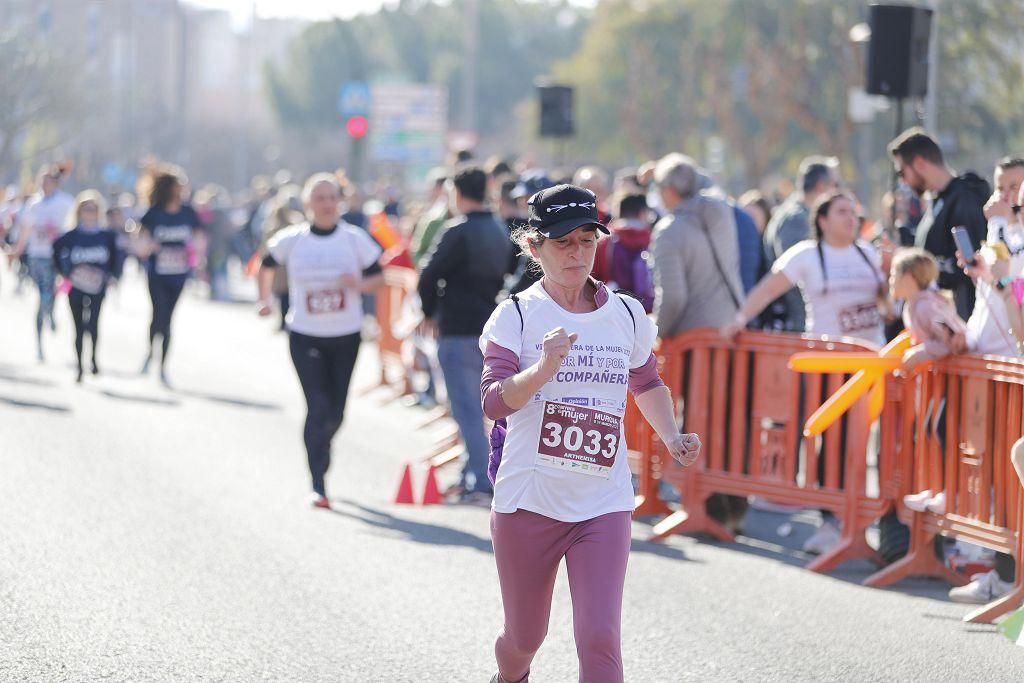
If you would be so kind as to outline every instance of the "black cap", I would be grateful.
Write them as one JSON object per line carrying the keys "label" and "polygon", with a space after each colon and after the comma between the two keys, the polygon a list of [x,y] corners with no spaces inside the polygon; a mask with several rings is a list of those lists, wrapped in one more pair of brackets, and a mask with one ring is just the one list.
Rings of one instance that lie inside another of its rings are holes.
{"label": "black cap", "polygon": [[545,237],[555,239],[563,237],[579,227],[591,225],[608,235],[609,231],[598,219],[597,199],[595,194],[589,190],[568,184],[562,184],[537,192],[528,200],[528,222],[530,227],[535,229]]}

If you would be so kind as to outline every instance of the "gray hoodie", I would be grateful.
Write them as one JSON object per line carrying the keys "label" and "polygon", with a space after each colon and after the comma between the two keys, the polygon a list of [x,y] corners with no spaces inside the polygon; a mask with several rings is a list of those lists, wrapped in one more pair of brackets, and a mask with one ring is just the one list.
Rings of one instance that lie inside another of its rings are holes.
{"label": "gray hoodie", "polygon": [[655,278],[655,314],[661,337],[670,337],[690,329],[701,327],[720,327],[732,321],[743,300],[743,289],[739,271],[739,253],[735,221],[732,210],[725,202],[702,194],[683,200],[656,224],[652,240]]}

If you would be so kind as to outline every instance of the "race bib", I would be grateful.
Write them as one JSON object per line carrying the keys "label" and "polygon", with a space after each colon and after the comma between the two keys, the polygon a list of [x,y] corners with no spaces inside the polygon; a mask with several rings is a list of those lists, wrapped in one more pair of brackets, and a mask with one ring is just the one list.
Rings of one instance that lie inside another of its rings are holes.
{"label": "race bib", "polygon": [[881,325],[881,316],[876,303],[872,302],[848,307],[841,309],[838,314],[838,318],[841,332],[845,334],[876,328]]}
{"label": "race bib", "polygon": [[543,406],[542,421],[537,450],[536,464],[586,475],[608,478],[619,448],[621,418],[617,415],[585,407],[545,401]]}
{"label": "race bib", "polygon": [[96,295],[102,293],[105,282],[105,274],[103,270],[91,265],[78,265],[73,267],[70,273],[70,280],[73,287],[78,290],[86,294]]}
{"label": "race bib", "polygon": [[306,294],[306,304],[307,312],[313,315],[336,313],[344,309],[345,301],[345,295],[343,290],[335,288],[308,290]]}
{"label": "race bib", "polygon": [[155,272],[159,275],[176,275],[187,274],[189,271],[188,254],[186,248],[182,246],[163,246],[160,251],[156,253],[155,264]]}

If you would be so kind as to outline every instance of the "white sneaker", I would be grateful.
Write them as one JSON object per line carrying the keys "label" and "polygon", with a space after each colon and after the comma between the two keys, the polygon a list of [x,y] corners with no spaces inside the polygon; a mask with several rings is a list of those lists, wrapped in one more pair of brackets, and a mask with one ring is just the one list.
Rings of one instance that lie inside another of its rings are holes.
{"label": "white sneaker", "polygon": [[997,571],[993,570],[985,574],[975,575],[979,578],[964,586],[952,588],[949,592],[949,598],[954,602],[968,604],[986,604],[1009,593],[1013,586],[1011,583],[1000,580]]}
{"label": "white sneaker", "polygon": [[839,541],[841,536],[840,531],[836,523],[829,521],[824,521],[817,530],[803,545],[803,551],[812,554],[824,554],[831,550]]}
{"label": "white sneaker", "polygon": [[940,515],[945,514],[946,508],[946,499],[945,492],[943,491],[937,494],[926,503],[926,509],[931,512]]}
{"label": "white sneaker", "polygon": [[917,512],[924,512],[927,508],[927,504],[933,497],[933,491],[929,490],[925,490],[916,494],[908,494],[903,497],[904,506],[908,509]]}

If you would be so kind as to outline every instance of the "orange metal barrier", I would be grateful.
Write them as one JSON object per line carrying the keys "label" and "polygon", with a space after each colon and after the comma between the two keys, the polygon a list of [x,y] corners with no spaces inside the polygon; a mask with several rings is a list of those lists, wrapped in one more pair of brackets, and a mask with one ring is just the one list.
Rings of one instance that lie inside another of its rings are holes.
{"label": "orange metal barrier", "polygon": [[379,330],[377,342],[381,366],[379,383],[372,388],[397,385],[401,396],[412,392],[402,355],[402,346],[406,335],[396,333],[395,326],[403,312],[403,305],[407,297],[416,289],[418,277],[415,271],[400,267],[384,267],[384,285],[376,292],[376,318]]}
{"label": "orange metal barrier", "polygon": [[[949,569],[934,552],[936,535],[962,539],[1015,557],[1018,569],[1012,593],[967,615],[965,621],[990,622],[1024,601],[1024,495],[1010,459],[1011,446],[1024,434],[1024,361],[967,355],[950,357],[911,379],[888,376],[884,406],[878,426],[877,491],[868,495],[868,435],[871,429],[866,397],[818,439],[802,437],[803,421],[849,377],[843,374],[801,375],[786,368],[791,355],[804,351],[862,351],[874,349],[849,340],[832,341],[797,335],[744,332],[732,344],[723,340],[716,330],[701,328],[664,341],[658,351],[659,371],[674,396],[685,430],[699,433],[704,444],[704,454],[695,466],[684,470],[673,462],[631,402],[624,423],[631,468],[637,478],[637,516],[670,513],[654,529],[655,540],[673,533],[708,533],[724,541],[734,537],[705,513],[705,503],[711,494],[756,495],[781,503],[830,510],[843,522],[841,544],[807,566],[814,571],[826,571],[855,556],[882,561],[864,539],[868,525],[895,507],[912,532],[908,556],[866,578],[865,585],[884,586],[910,575],[935,576],[960,585],[967,579]],[[913,513],[902,506],[902,495],[926,489],[946,491],[947,513]],[[673,512],[657,493],[663,481],[680,488],[683,509]],[[944,451],[938,435],[940,403],[944,400]]]}
{"label": "orange metal barrier", "polygon": [[[705,513],[705,503],[712,494],[756,495],[782,503],[832,511],[842,522],[842,539],[835,549],[811,562],[809,569],[825,572],[854,557],[866,557],[880,562],[876,552],[867,544],[864,533],[874,520],[891,509],[892,499],[867,495],[867,448],[869,431],[867,397],[857,402],[844,419],[826,430],[820,438],[804,438],[802,432],[805,419],[850,377],[844,374],[799,375],[786,367],[792,354],[804,351],[878,351],[873,347],[848,340],[829,341],[793,335],[744,332],[732,343],[722,339],[717,330],[700,328],[664,341],[658,352],[661,375],[682,409],[685,431],[698,433],[704,444],[704,454],[694,467],[683,469],[671,460],[648,429],[637,423],[637,412],[627,413],[627,443],[632,435],[636,454],[631,458],[638,481],[638,514],[656,514],[669,508],[656,494],[660,480],[675,485],[681,492],[683,506],[654,527],[654,540],[676,533],[707,533],[722,540],[733,540],[732,534]],[[883,472],[889,471],[889,463],[878,463]]]}
{"label": "orange metal barrier", "polygon": [[[907,556],[866,579],[866,585],[884,586],[910,575],[939,576],[959,585],[965,578],[948,570],[934,552],[934,538],[939,535],[961,539],[1014,557],[1017,564],[1015,587],[1008,595],[969,614],[964,621],[989,622],[1015,608],[1024,600],[1024,505],[1024,496],[1010,460],[1011,447],[1024,431],[1024,361],[967,355],[952,357],[934,365],[930,370],[908,380],[896,380],[901,386],[898,403],[887,407],[890,439],[883,439],[883,449],[891,450],[898,471],[907,475],[892,482],[898,501],[905,494],[927,489],[946,492],[946,513],[912,512],[900,506],[900,518],[911,527],[911,545]],[[941,401],[945,400],[944,450],[937,430]]]}

